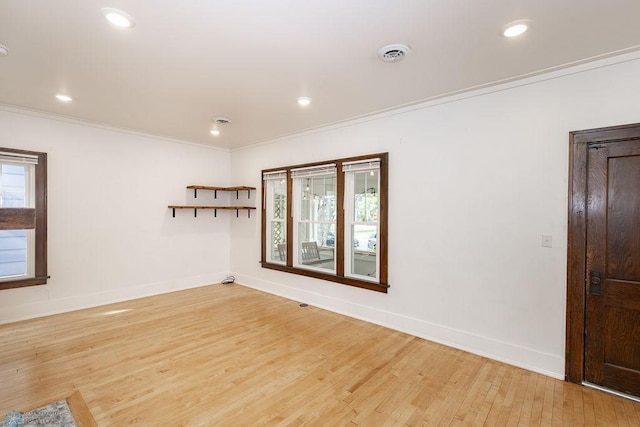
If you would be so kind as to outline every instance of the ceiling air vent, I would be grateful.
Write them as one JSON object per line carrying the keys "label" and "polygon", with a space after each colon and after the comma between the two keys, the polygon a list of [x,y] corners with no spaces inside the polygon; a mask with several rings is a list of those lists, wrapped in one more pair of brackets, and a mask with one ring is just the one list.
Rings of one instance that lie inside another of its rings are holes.
{"label": "ceiling air vent", "polygon": [[406,45],[402,44],[393,44],[383,47],[378,51],[378,55],[379,59],[385,62],[398,62],[408,55],[410,51],[410,47]]}

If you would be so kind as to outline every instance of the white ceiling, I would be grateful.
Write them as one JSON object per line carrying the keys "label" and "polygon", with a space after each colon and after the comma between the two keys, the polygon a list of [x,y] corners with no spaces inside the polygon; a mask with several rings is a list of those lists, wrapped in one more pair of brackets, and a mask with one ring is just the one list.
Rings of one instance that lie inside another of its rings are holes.
{"label": "white ceiling", "polygon": [[[471,88],[523,76],[623,50],[640,49],[640,0],[181,0],[0,0],[0,43],[9,47],[9,56],[0,58],[0,103],[203,144],[235,148]],[[379,48],[390,43],[405,43],[413,48],[409,56],[399,63],[383,63],[375,57]],[[119,8],[134,17],[137,23],[131,30],[113,27],[101,16],[101,7]],[[498,35],[504,23],[519,19],[533,20],[531,30],[516,40]],[[222,128],[218,138],[209,134],[212,117],[227,116],[234,122]],[[295,104],[298,96],[310,96],[314,101],[305,109]],[[53,97],[63,91],[75,99],[66,105]]]}

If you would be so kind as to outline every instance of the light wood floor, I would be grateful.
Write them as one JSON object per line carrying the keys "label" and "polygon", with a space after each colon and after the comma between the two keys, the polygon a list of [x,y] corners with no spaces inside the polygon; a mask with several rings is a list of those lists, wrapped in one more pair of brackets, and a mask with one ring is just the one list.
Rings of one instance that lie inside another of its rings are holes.
{"label": "light wood floor", "polygon": [[99,427],[137,424],[146,426],[213,425],[236,426],[285,425],[353,426],[454,425],[640,425],[640,404],[513,367],[384,328],[312,307],[300,308],[298,303],[236,285],[216,285],[39,319],[0,326],[0,417],[8,410],[25,410],[80,390]]}

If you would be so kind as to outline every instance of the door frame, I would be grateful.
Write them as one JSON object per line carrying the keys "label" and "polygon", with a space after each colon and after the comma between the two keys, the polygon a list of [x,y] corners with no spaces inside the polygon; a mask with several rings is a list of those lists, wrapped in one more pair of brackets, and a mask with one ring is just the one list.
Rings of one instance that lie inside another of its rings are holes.
{"label": "door frame", "polygon": [[588,168],[588,144],[593,143],[600,143],[605,144],[622,140],[640,139],[640,123],[633,124],[569,132],[569,191],[568,224],[567,281],[566,318],[565,373],[565,379],[570,382],[581,384],[584,378],[586,290],[586,237],[587,178]]}

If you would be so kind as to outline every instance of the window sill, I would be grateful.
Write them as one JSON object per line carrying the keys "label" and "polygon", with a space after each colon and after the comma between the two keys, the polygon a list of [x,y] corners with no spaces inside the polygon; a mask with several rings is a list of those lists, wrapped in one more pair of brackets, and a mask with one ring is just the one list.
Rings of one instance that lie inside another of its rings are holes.
{"label": "window sill", "polygon": [[384,293],[388,292],[389,284],[380,284],[353,278],[338,276],[324,273],[313,270],[301,269],[302,268],[291,267],[284,265],[265,262],[261,262],[262,269],[264,268],[315,278],[342,284],[366,289]]}
{"label": "window sill", "polygon": [[0,282],[0,290],[34,286],[47,284],[48,277],[35,277],[37,278],[32,278],[15,280]]}

